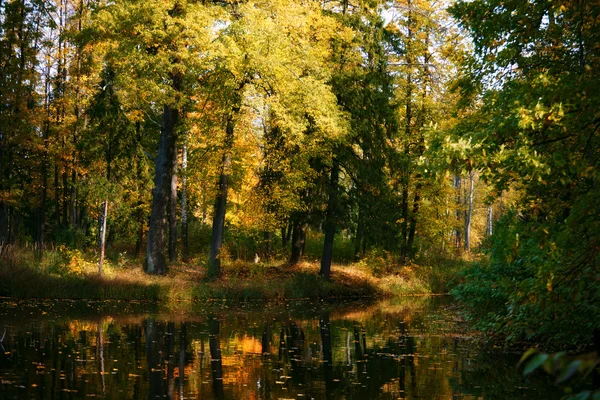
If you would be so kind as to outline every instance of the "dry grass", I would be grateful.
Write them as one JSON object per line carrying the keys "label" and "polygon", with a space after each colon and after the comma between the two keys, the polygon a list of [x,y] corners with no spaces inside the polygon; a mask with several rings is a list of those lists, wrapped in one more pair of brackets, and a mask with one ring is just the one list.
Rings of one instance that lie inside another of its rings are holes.
{"label": "dry grass", "polygon": [[99,277],[93,255],[84,255],[79,252],[61,249],[47,254],[41,259],[23,251],[11,253],[10,257],[1,257],[0,262],[0,296],[25,298],[109,300],[149,300],[175,306],[179,304],[198,300],[221,299],[237,301],[279,299],[341,299],[430,293],[429,287],[421,277],[418,266],[396,268],[390,273],[376,277],[364,263],[332,266],[331,281],[325,280],[318,276],[319,264],[307,262],[295,266],[273,263],[253,263],[230,261],[224,264],[222,277],[211,282],[205,278],[206,268],[195,259],[186,264],[180,263],[170,266],[167,276],[154,276],[144,273],[140,264],[134,260],[123,258],[105,266],[105,273]]}

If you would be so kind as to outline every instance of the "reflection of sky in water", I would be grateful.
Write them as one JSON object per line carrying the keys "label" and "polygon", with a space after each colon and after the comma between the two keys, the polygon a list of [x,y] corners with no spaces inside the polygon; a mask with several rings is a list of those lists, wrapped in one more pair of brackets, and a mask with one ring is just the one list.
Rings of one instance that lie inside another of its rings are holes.
{"label": "reflection of sky in water", "polygon": [[406,298],[382,304],[352,304],[329,306],[307,303],[284,306],[259,305],[242,308],[217,306],[183,315],[153,313],[153,317],[135,310],[106,307],[98,312],[97,305],[26,305],[8,302],[0,304],[0,336],[6,330],[0,362],[0,399],[78,398],[134,399],[159,398],[184,399],[308,399],[312,398],[385,399],[410,398],[443,399],[551,399],[554,388],[544,385],[546,381],[522,380],[515,366],[519,355],[491,352],[467,335],[465,328],[439,298]]}

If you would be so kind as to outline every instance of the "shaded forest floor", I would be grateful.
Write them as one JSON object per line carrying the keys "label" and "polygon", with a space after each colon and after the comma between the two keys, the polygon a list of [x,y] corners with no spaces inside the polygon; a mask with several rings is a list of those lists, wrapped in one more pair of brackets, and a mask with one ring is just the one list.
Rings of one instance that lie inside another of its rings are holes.
{"label": "shaded forest floor", "polygon": [[211,282],[205,278],[206,268],[197,262],[179,263],[171,266],[166,276],[151,276],[144,273],[140,263],[129,259],[123,259],[113,264],[107,263],[103,275],[98,275],[97,264],[79,252],[63,249],[39,259],[30,252],[16,250],[13,254],[5,254],[0,260],[0,296],[20,298],[109,300],[150,300],[177,307],[179,303],[215,299],[224,299],[234,301],[280,299],[324,299],[333,301],[351,298],[442,293],[447,291],[447,282],[454,280],[460,266],[453,264],[435,268],[413,265],[401,267],[397,266],[376,274],[364,263],[332,266],[331,282],[318,277],[319,265],[315,262],[305,262],[295,266],[274,262],[256,264],[238,261],[224,262],[222,277]]}

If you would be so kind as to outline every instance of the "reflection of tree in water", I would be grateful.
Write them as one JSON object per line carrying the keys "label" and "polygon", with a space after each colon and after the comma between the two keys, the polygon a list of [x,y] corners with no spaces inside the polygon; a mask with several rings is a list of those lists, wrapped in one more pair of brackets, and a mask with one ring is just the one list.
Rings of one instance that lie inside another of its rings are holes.
{"label": "reflection of tree in water", "polygon": [[294,322],[290,322],[287,331],[288,335],[287,338],[287,346],[291,373],[292,383],[304,383],[305,379],[305,367],[302,362],[304,347],[304,330]]}
{"label": "reflection of tree in water", "polygon": [[163,383],[162,370],[162,355],[159,330],[161,329],[160,325],[151,319],[145,320],[146,340],[146,360],[148,369],[149,385],[149,399],[162,398],[165,394]]}
{"label": "reflection of tree in water", "polygon": [[218,399],[224,399],[223,376],[222,356],[221,351],[219,333],[220,335],[220,320],[215,316],[209,316],[209,343],[211,362],[212,378],[214,395]]}
{"label": "reflection of tree in water", "polygon": [[184,322],[182,322],[180,327],[179,344],[180,342],[179,355],[179,360],[178,364],[179,374],[178,385],[179,399],[183,400],[184,396],[184,391],[185,371],[186,361],[187,339],[187,324]]}
{"label": "reflection of tree in water", "polygon": [[104,352],[104,342],[103,331],[101,322],[98,322],[97,333],[97,356],[99,364],[99,370],[100,378],[102,382],[102,397],[104,397],[106,393],[105,375]]}
{"label": "reflection of tree in water", "polygon": [[411,384],[412,394],[415,398],[417,395],[417,384],[415,362],[415,355],[416,347],[414,337],[409,335],[407,332],[405,321],[399,321],[399,332],[400,334],[398,342],[399,352],[397,353],[400,359],[399,368],[400,372],[399,381],[400,398],[406,398],[406,372],[407,368],[411,378]]}
{"label": "reflection of tree in water", "polygon": [[173,400],[175,392],[174,369],[175,369],[174,362],[174,351],[175,345],[174,326],[174,322],[168,322],[167,327],[167,347],[166,351],[167,367],[167,391],[168,399]]}
{"label": "reflection of tree in water", "polygon": [[327,398],[331,398],[333,393],[333,362],[332,351],[331,330],[329,317],[329,313],[325,313],[321,316],[319,324],[322,348],[322,357],[326,395]]}
{"label": "reflection of tree in water", "polygon": [[464,348],[465,357],[455,362],[455,368],[459,373],[450,382],[452,387],[460,394],[466,396],[474,396],[489,399],[505,399],[544,400],[561,399],[562,391],[553,386],[552,379],[544,374],[535,374],[524,379],[520,370],[516,368],[520,355],[519,353],[489,353],[484,350],[471,352]]}
{"label": "reflection of tree in water", "polygon": [[[304,317],[283,313],[265,317],[264,312],[239,318],[225,314],[201,315],[186,323],[139,317],[121,324],[109,319],[53,321],[38,325],[33,321],[8,332],[2,344],[7,351],[0,354],[0,374],[5,382],[14,382],[12,386],[4,384],[0,389],[7,398],[82,398],[89,394],[97,398],[114,399],[198,398],[223,399],[226,395],[235,399],[256,398],[260,399],[299,398],[371,399],[380,398],[445,398],[471,396],[489,399],[553,399],[552,389],[544,375],[523,380],[514,366],[519,355],[486,354],[485,350],[457,336],[444,326],[446,320],[421,318],[399,308],[396,314],[357,315],[341,318],[320,309]],[[66,390],[78,390],[75,396]],[[23,367],[39,364],[40,368]]]}

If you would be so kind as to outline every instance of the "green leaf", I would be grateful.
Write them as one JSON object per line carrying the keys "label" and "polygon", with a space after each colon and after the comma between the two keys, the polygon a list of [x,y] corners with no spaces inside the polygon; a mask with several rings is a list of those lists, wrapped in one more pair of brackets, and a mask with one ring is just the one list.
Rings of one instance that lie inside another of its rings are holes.
{"label": "green leaf", "polygon": [[538,351],[534,348],[530,348],[523,354],[517,365],[518,368],[525,360],[526,360]]}
{"label": "green leaf", "polygon": [[570,396],[570,400],[584,400],[589,398],[591,394],[591,392],[589,391],[583,391],[585,392],[578,393],[578,394],[571,397]]}
{"label": "green leaf", "polygon": [[532,358],[527,364],[525,367],[523,374],[526,375],[530,374],[532,372],[543,364],[548,358],[548,354],[538,354]]}
{"label": "green leaf", "polygon": [[557,378],[556,383],[559,384],[567,380],[572,377],[582,364],[582,360],[576,360],[571,362],[568,366],[561,371]]}

